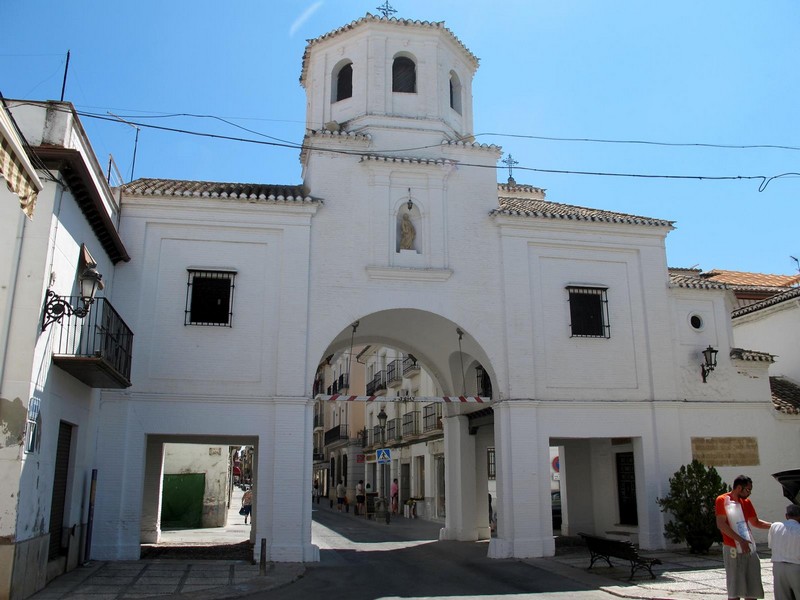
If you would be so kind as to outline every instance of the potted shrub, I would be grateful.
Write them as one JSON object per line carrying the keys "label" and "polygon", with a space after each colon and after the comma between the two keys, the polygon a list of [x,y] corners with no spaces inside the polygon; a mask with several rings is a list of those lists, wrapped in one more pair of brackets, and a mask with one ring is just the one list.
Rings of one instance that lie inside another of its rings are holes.
{"label": "potted shrub", "polygon": [[694,459],[689,465],[682,466],[669,480],[670,490],[668,496],[656,499],[663,512],[671,514],[671,520],[665,524],[665,535],[671,541],[677,543],[685,542],[693,553],[706,554],[713,543],[721,541],[721,535],[717,527],[714,507],[715,499],[720,495],[731,490],[713,467],[707,467],[702,463]]}

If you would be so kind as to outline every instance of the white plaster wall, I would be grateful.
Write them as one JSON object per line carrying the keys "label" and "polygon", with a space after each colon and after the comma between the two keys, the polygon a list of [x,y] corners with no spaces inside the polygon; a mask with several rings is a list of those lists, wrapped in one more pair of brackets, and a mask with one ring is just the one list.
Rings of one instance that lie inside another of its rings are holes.
{"label": "white plaster wall", "polygon": [[775,361],[769,368],[770,375],[787,377],[800,383],[800,301],[796,298],[765,309],[733,319],[733,333],[737,347],[771,353],[776,356]]}
{"label": "white plaster wall", "polygon": [[[476,67],[449,34],[426,27],[404,27],[401,31],[395,27],[377,23],[365,23],[344,35],[331,37],[314,44],[305,82],[308,97],[307,122],[310,129],[318,129],[330,121],[344,122],[355,120],[351,125],[362,126],[377,121],[368,115],[412,117],[429,121],[417,123],[423,128],[433,128],[465,136],[472,132],[472,109],[471,82]],[[392,60],[398,54],[414,59],[417,69],[417,93],[392,93]],[[335,85],[334,73],[342,63],[350,61],[353,65],[353,97],[337,102],[332,102]],[[449,97],[450,70],[457,72],[462,85],[462,109],[461,114],[450,108]]]}
{"label": "white plaster wall", "polygon": [[100,417],[98,464],[105,483],[98,491],[96,519],[92,558],[109,560],[131,560],[139,556],[142,491],[145,474],[146,435],[170,436],[181,442],[180,434],[190,432],[196,439],[211,438],[233,444],[237,440],[254,440],[258,459],[254,487],[254,533],[256,560],[260,554],[260,539],[267,538],[267,560],[286,562],[319,560],[318,551],[310,542],[311,514],[311,456],[310,433],[313,421],[310,401],[301,404],[294,398],[256,399],[230,396],[219,398],[124,393],[105,391]]}
{"label": "white plaster wall", "polygon": [[[120,229],[140,259],[119,268],[120,289],[114,299],[127,316],[135,335],[132,379],[136,392],[173,393],[177,395],[200,393],[212,396],[240,395],[261,397],[281,394],[299,396],[309,393],[313,376],[306,381],[305,347],[302,332],[306,327],[309,209],[302,206],[295,209],[239,201],[165,200],[126,199]],[[185,326],[184,319],[189,268],[236,271],[233,305],[232,327]]]}
{"label": "white plaster wall", "polygon": [[229,457],[228,447],[219,445],[213,446],[194,444],[165,444],[164,453],[164,474],[204,473],[205,477],[205,486],[202,521],[203,527],[220,527],[226,524],[227,516]]}

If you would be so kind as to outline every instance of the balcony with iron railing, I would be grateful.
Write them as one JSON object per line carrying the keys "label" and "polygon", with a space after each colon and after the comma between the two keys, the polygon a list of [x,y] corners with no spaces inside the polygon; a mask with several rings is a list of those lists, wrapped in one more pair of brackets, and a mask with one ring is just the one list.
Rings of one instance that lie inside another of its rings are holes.
{"label": "balcony with iron railing", "polygon": [[387,441],[399,440],[402,439],[402,421],[399,417],[394,419],[388,419],[386,427],[386,437]]}
{"label": "balcony with iron railing", "polygon": [[313,461],[316,462],[323,462],[325,461],[325,457],[323,452],[318,448],[314,448],[313,451]]}
{"label": "balcony with iron railing", "polygon": [[408,357],[403,360],[403,377],[409,377],[414,374],[419,373],[420,369],[419,365],[414,357]]}
{"label": "balcony with iron railing", "polygon": [[[47,323],[48,331],[52,332],[53,363],[87,385],[93,388],[126,388],[132,385],[130,378],[131,373],[133,333],[106,298],[96,298],[85,318],[80,318],[75,314],[64,314],[59,321]],[[77,306],[82,302],[81,297],[63,298],[73,306]]]}
{"label": "balcony with iron railing", "polygon": [[398,359],[390,362],[386,370],[387,387],[397,387],[402,384],[403,374],[403,369],[402,360]]}
{"label": "balcony with iron railing", "polygon": [[420,422],[420,411],[411,411],[404,414],[402,418],[402,435],[406,438],[418,435],[421,433]]}
{"label": "balcony with iron railing", "polygon": [[325,432],[324,442],[326,446],[336,442],[349,439],[348,432],[348,424],[341,424],[336,426],[335,426]]}
{"label": "balcony with iron railing", "polygon": [[423,431],[426,432],[442,429],[442,424],[441,420],[442,416],[442,405],[438,403],[432,403],[423,407]]}
{"label": "balcony with iron railing", "polygon": [[324,427],[324,413],[321,412],[314,415],[314,421],[313,426],[315,429]]}
{"label": "balcony with iron railing", "polygon": [[367,383],[366,388],[366,395],[369,396],[376,395],[380,392],[386,390],[386,371],[382,370],[376,373],[371,381]]}

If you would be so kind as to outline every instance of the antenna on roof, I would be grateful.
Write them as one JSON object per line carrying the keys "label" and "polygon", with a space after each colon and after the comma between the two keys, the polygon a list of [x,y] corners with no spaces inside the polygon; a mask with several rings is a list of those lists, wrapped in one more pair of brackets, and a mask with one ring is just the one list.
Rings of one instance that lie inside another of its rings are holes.
{"label": "antenna on roof", "polygon": [[380,12],[383,13],[383,17],[388,19],[391,15],[397,12],[394,8],[393,9],[387,0],[383,4],[375,8]]}

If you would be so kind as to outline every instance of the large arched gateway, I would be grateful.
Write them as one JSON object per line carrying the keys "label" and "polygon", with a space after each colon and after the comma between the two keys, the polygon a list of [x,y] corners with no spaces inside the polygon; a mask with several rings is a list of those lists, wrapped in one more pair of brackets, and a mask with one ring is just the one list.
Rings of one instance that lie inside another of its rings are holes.
{"label": "large arched gateway", "polygon": [[[566,506],[562,531],[615,532],[635,539],[644,548],[664,547],[663,520],[655,501],[678,466],[733,440],[747,439],[748,449],[719,467],[726,479],[743,468],[766,489],[770,472],[797,466],[796,421],[774,419],[767,378],[768,355],[732,349],[728,291],[722,286],[667,272],[665,247],[670,221],[550,202],[542,189],[510,181],[498,185],[494,174],[501,148],[474,142],[472,86],[478,60],[443,24],[368,16],[307,42],[300,77],[307,94],[307,134],[302,152],[303,182],[292,186],[142,179],[123,186],[120,231],[132,260],[116,267],[112,301],[136,334],[130,389],[103,391],[98,416],[100,480],[98,486],[93,558],[137,558],[141,540],[158,538],[157,505],[146,487],[159,484],[160,446],[165,439],[243,440],[257,448],[253,539],[264,539],[270,561],[314,561],[319,552],[311,543],[311,489],[316,464],[341,476],[352,471],[353,452],[319,456],[314,447],[315,403],[315,379],[325,358],[374,343],[412,356],[429,370],[440,396],[479,395],[477,379],[463,373],[480,369],[492,412],[477,403],[447,403],[442,413],[442,463],[428,463],[447,490],[446,503],[436,507],[446,537],[465,540],[487,536],[486,496],[479,456],[491,445],[496,479],[498,526],[488,550],[492,557],[527,557],[553,554],[550,447],[561,447],[560,478]],[[705,384],[700,372],[701,351],[710,345],[720,351],[716,369]],[[777,513],[781,501],[777,492],[760,505]]]}

